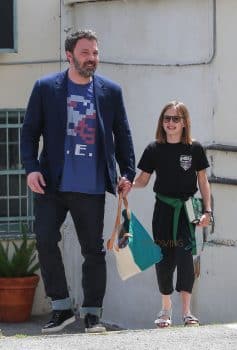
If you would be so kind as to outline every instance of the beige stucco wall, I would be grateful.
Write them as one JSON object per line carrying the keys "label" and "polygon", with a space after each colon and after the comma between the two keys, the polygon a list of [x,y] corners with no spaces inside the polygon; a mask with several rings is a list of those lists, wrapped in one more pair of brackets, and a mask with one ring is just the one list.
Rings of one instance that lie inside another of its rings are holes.
{"label": "beige stucco wall", "polygon": [[[34,82],[40,76],[51,72],[59,70],[60,66],[59,62],[60,58],[60,0],[54,0],[49,1],[42,0],[39,5],[38,1],[23,0],[17,3],[17,31],[18,53],[0,53],[0,108],[23,108],[25,107]],[[42,63],[45,61],[53,63]]]}
{"label": "beige stucco wall", "polygon": [[[60,42],[60,0],[43,0],[39,2],[35,0],[23,0],[17,2],[17,36],[18,48],[17,53],[0,53],[0,108],[8,109],[9,108],[25,108],[32,88],[35,80],[41,76],[60,69],[60,57],[61,53]],[[44,287],[41,279],[36,291],[33,308],[33,314],[41,314],[50,311],[49,302],[45,295]]]}

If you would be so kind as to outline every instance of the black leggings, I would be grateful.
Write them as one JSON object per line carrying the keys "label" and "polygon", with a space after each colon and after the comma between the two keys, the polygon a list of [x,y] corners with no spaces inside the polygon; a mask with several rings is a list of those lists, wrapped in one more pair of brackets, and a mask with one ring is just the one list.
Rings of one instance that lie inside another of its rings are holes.
{"label": "black leggings", "polygon": [[153,225],[153,236],[156,243],[160,245],[163,254],[163,258],[160,263],[156,264],[156,273],[160,292],[165,295],[170,295],[173,291],[173,277],[176,266],[177,268],[177,273],[176,290],[179,292],[184,291],[192,293],[192,290],[194,282],[194,271],[192,251],[191,236],[185,212],[182,207],[179,220],[176,245],[172,235],[173,215],[174,209],[168,205],[158,200],[157,200],[154,209],[152,227]]}

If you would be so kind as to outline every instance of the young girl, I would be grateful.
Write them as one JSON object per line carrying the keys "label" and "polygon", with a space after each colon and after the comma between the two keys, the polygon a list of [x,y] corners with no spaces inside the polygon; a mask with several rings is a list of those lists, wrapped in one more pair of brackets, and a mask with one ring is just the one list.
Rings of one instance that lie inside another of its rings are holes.
{"label": "young girl", "polygon": [[196,252],[195,235],[195,225],[189,223],[184,206],[185,201],[197,192],[197,182],[203,199],[204,211],[198,226],[204,227],[208,225],[212,216],[210,197],[210,188],[205,170],[209,165],[201,144],[191,139],[190,130],[190,119],[188,110],[182,102],[172,101],[163,108],[159,118],[156,134],[156,140],[147,146],[139,162],[138,167],[141,171],[134,183],[133,188],[141,188],[147,185],[154,170],[156,177],[153,189],[156,194],[156,201],[153,214],[152,228],[154,240],[160,245],[163,255],[162,261],[156,265],[156,271],[159,287],[162,297],[162,308],[155,323],[158,327],[163,328],[171,325],[172,308],[171,297],[173,290],[173,275],[177,266],[177,275],[176,290],[180,293],[182,304],[182,314],[184,325],[199,325],[198,319],[191,314],[190,307],[191,296],[194,280],[193,256]]}

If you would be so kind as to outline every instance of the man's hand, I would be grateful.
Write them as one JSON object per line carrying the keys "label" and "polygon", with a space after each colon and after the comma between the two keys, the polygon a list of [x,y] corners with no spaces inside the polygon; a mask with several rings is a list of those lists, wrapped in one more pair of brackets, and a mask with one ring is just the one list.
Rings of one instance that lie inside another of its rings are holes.
{"label": "man's hand", "polygon": [[46,186],[45,181],[42,174],[39,172],[32,172],[28,174],[27,179],[27,184],[32,191],[38,193],[43,194],[45,193],[43,187],[45,187]]}
{"label": "man's hand", "polygon": [[118,193],[122,192],[122,196],[125,197],[126,197],[130,190],[131,190],[132,184],[129,180],[124,177],[121,177],[118,183]]}

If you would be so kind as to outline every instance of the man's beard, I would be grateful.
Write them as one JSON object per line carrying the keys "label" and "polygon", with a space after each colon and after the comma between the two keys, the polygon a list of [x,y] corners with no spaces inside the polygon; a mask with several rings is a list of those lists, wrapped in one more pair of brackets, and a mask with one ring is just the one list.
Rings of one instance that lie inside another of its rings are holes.
{"label": "man's beard", "polygon": [[[91,77],[94,73],[97,67],[97,65],[96,63],[92,61],[88,61],[83,64],[79,64],[81,63],[73,56],[73,62],[75,70],[79,73],[82,77],[87,78]],[[90,64],[94,66],[92,67],[87,67],[87,64]]]}

